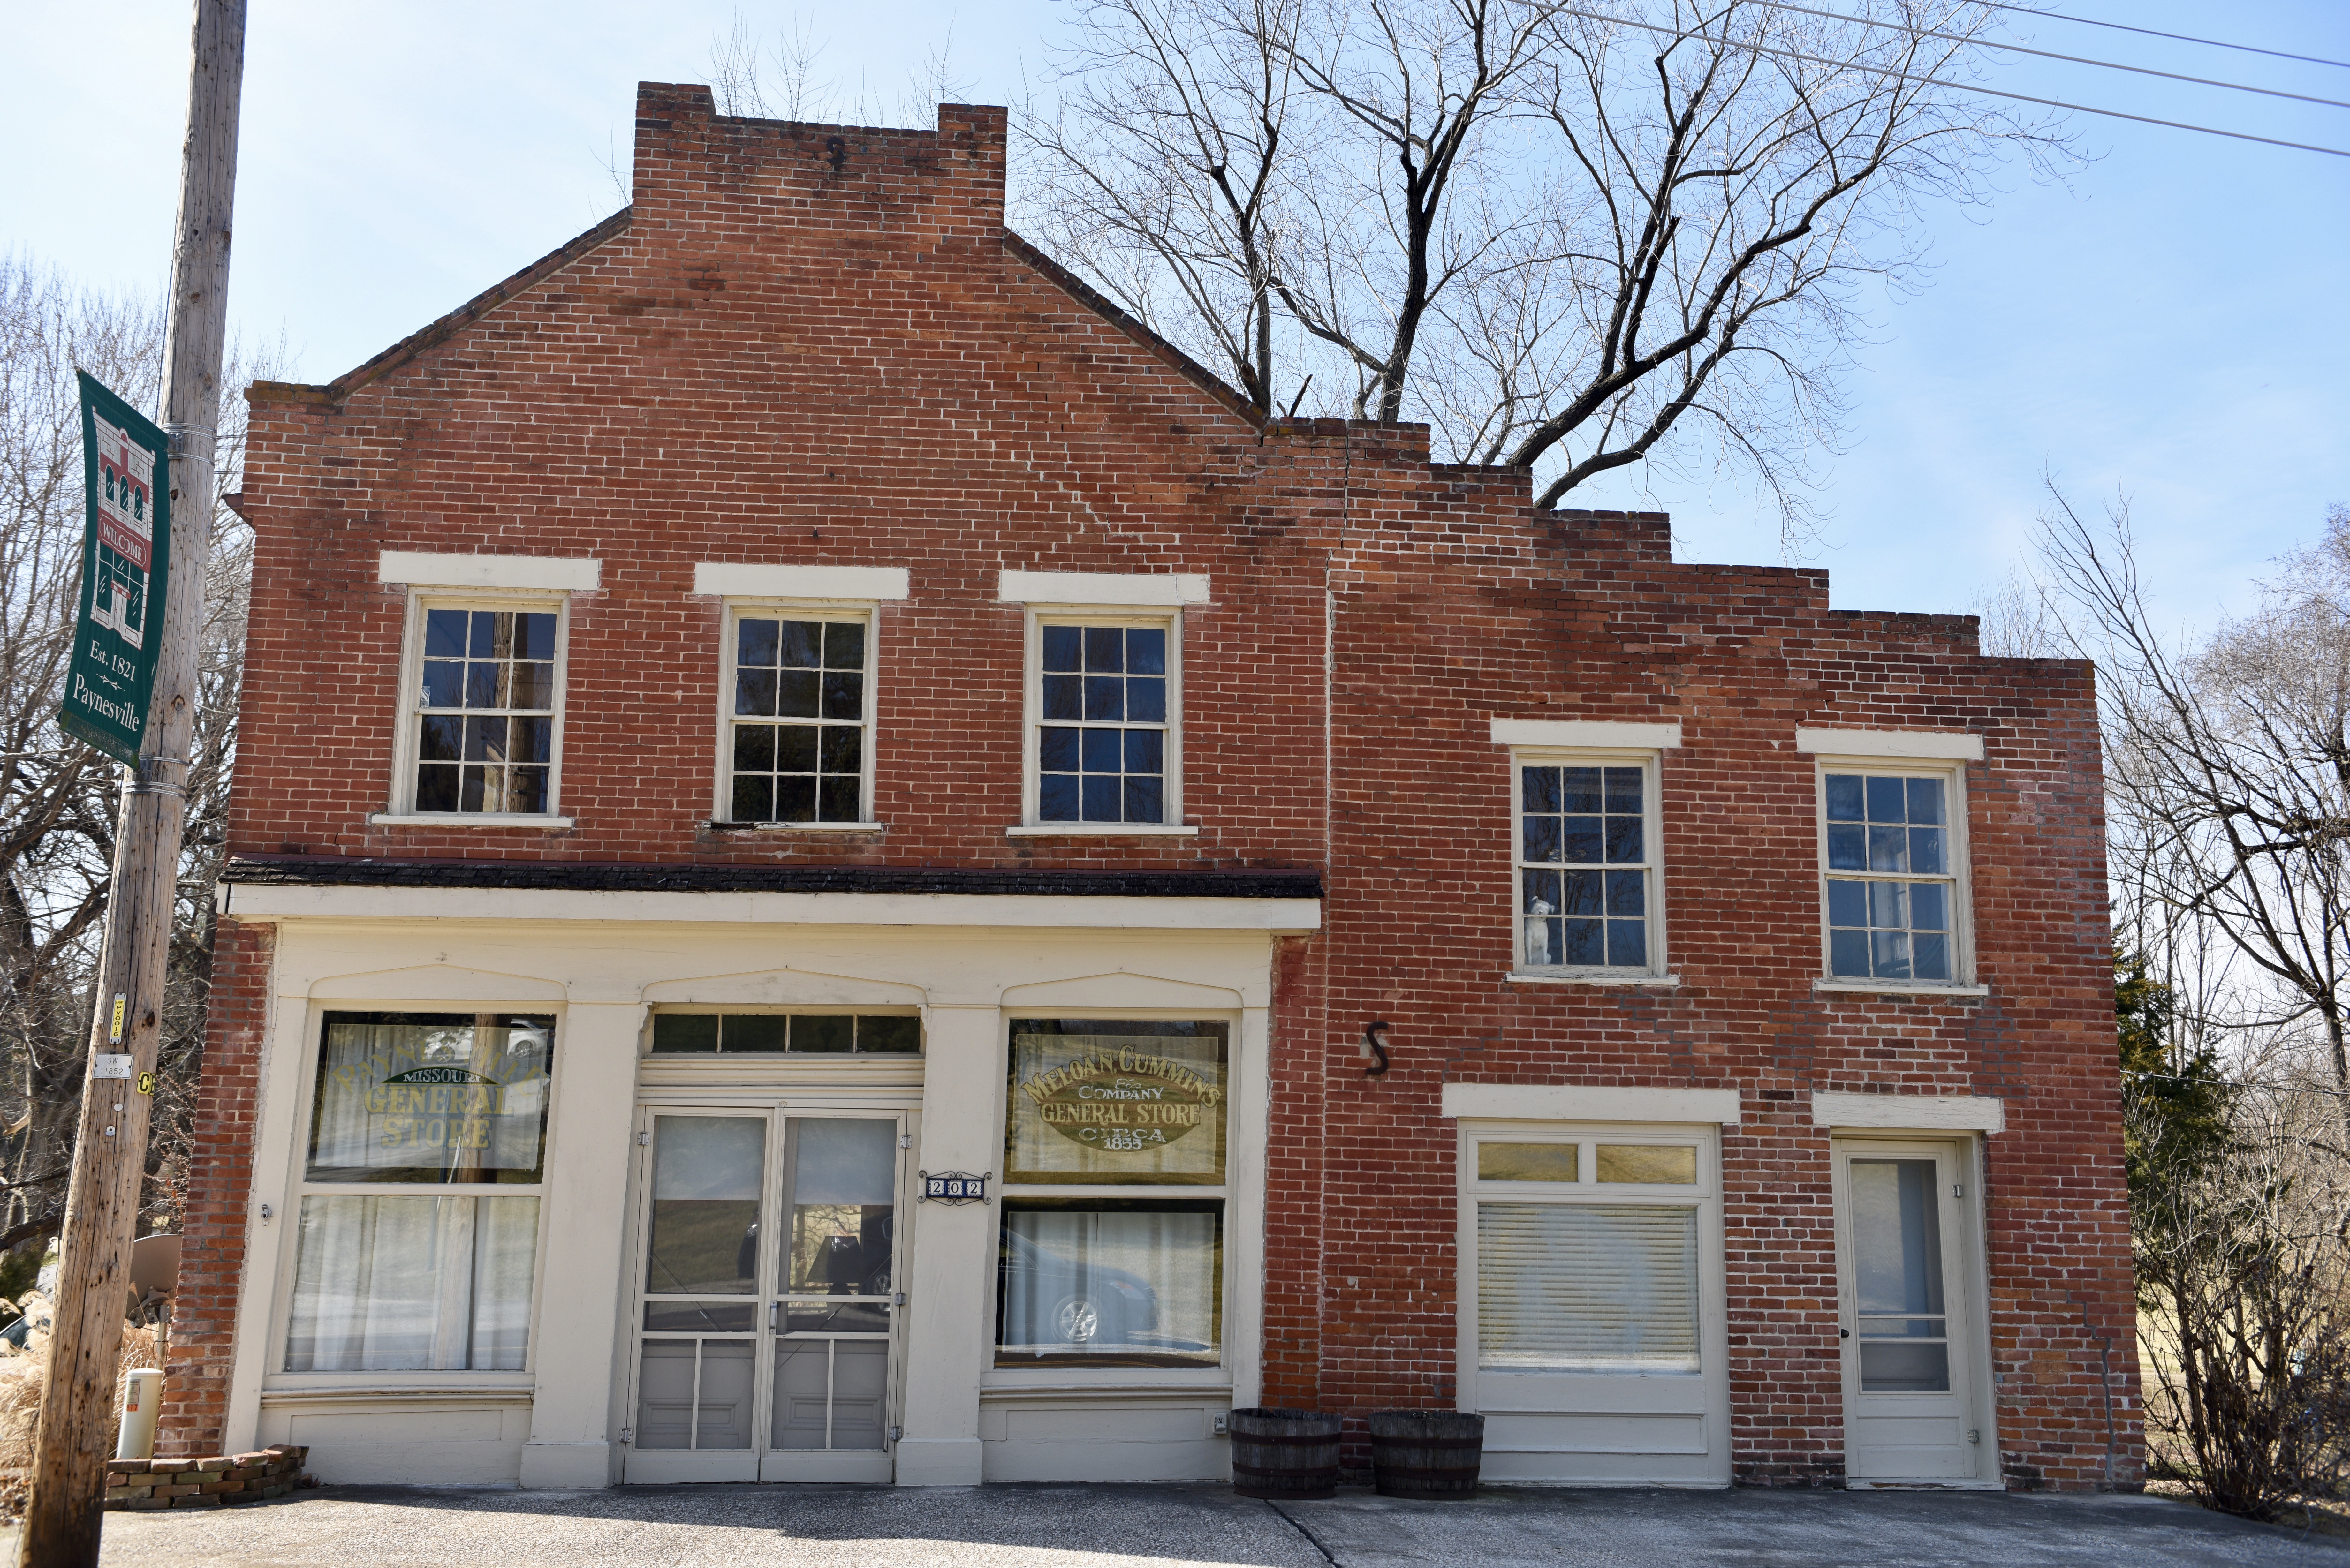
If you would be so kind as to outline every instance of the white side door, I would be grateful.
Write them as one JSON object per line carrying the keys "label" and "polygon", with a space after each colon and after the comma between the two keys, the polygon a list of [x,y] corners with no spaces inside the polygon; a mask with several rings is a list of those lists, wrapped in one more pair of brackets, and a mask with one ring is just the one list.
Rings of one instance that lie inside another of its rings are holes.
{"label": "white side door", "polygon": [[1977,1313],[1979,1266],[1966,1197],[1971,1177],[1966,1147],[1940,1141],[1837,1140],[1835,1158],[1847,1481],[1858,1485],[1971,1485],[1996,1481],[1996,1452],[1979,1389],[1986,1353]]}
{"label": "white side door", "polygon": [[1483,1472],[1490,1480],[1722,1485],[1730,1480],[1717,1133],[1712,1127],[1462,1122],[1461,1152],[1461,1408],[1486,1415]]}

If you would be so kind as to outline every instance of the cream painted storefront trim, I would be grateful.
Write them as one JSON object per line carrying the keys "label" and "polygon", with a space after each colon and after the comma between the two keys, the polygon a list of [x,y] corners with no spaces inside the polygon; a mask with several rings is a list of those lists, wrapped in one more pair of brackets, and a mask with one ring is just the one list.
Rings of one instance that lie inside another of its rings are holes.
{"label": "cream painted storefront trim", "polygon": [[[256,1103],[256,1145],[224,1439],[232,1449],[302,1426],[317,1437],[313,1464],[339,1476],[598,1487],[618,1480],[632,1332],[623,1318],[639,1106],[723,1094],[799,1106],[920,1099],[909,1168],[991,1169],[1002,1164],[1005,1021],[1028,1014],[1225,1017],[1233,1023],[1222,1366],[1151,1374],[1107,1367],[1099,1380],[1062,1371],[1049,1388],[992,1370],[996,1209],[910,1210],[906,1395],[896,1464],[899,1484],[960,1484],[1070,1470],[1070,1479],[1200,1479],[1225,1474],[1224,1439],[1172,1428],[1259,1397],[1273,936],[1319,923],[1316,900],[729,895],[592,895],[234,887],[229,919],[269,919],[277,928]],[[525,1373],[281,1374],[303,1187],[303,1154],[319,1020],[326,1010],[546,1012],[558,1020],[528,1364]],[[646,1058],[650,1009],[664,1005],[920,1009],[928,1038],[920,1060],[790,1059],[729,1088],[724,1063]],[[764,909],[779,898],[798,919],[679,918],[681,904]],[[985,1407],[1066,1412],[1057,1429],[1024,1417],[982,1430]],[[949,922],[1009,909],[1027,920]],[[1120,1438],[1118,1410],[1149,1407]],[[638,918],[596,919],[583,903]],[[908,916],[877,919],[876,903]]]}

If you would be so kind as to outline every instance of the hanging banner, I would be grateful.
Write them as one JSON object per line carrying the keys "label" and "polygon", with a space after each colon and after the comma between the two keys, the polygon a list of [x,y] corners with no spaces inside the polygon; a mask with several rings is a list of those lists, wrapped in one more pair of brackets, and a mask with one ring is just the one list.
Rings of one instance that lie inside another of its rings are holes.
{"label": "hanging banner", "polygon": [[87,374],[79,374],[85,454],[87,512],[78,617],[59,718],[65,732],[123,763],[136,764],[144,732],[159,655],[170,542],[169,445],[163,431]]}

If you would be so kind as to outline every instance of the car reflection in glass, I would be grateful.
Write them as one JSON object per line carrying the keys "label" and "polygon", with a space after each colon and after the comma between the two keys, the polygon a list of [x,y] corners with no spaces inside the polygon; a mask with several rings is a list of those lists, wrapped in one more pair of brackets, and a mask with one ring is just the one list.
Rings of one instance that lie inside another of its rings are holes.
{"label": "car reflection in glass", "polygon": [[[1045,1350],[1101,1348],[1138,1345],[1153,1336],[1159,1324],[1157,1294],[1140,1277],[1121,1269],[1071,1259],[1045,1250],[1015,1231],[1005,1231],[1002,1256],[1003,1321],[1000,1343]],[[1153,1345],[1153,1348],[1197,1348],[1188,1345],[1179,1346]]]}
{"label": "car reflection in glass", "polygon": [[[892,1307],[894,1214],[889,1207],[872,1206],[860,1216],[856,1233],[842,1231],[821,1237],[806,1277],[784,1282],[783,1333],[886,1334]],[[756,1264],[759,1225],[747,1226],[738,1248],[737,1271],[749,1279]],[[834,1301],[805,1299],[820,1293],[825,1297],[855,1298]]]}

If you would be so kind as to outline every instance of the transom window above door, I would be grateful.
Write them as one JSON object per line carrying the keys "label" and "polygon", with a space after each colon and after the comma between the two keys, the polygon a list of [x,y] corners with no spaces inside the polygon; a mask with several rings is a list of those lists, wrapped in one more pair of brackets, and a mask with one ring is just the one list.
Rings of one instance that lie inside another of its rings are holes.
{"label": "transom window above door", "polygon": [[850,1013],[665,1008],[653,1013],[650,1051],[660,1055],[721,1055],[754,1058],[795,1055],[901,1056],[919,1054],[922,1047],[921,1018],[914,1013]]}

